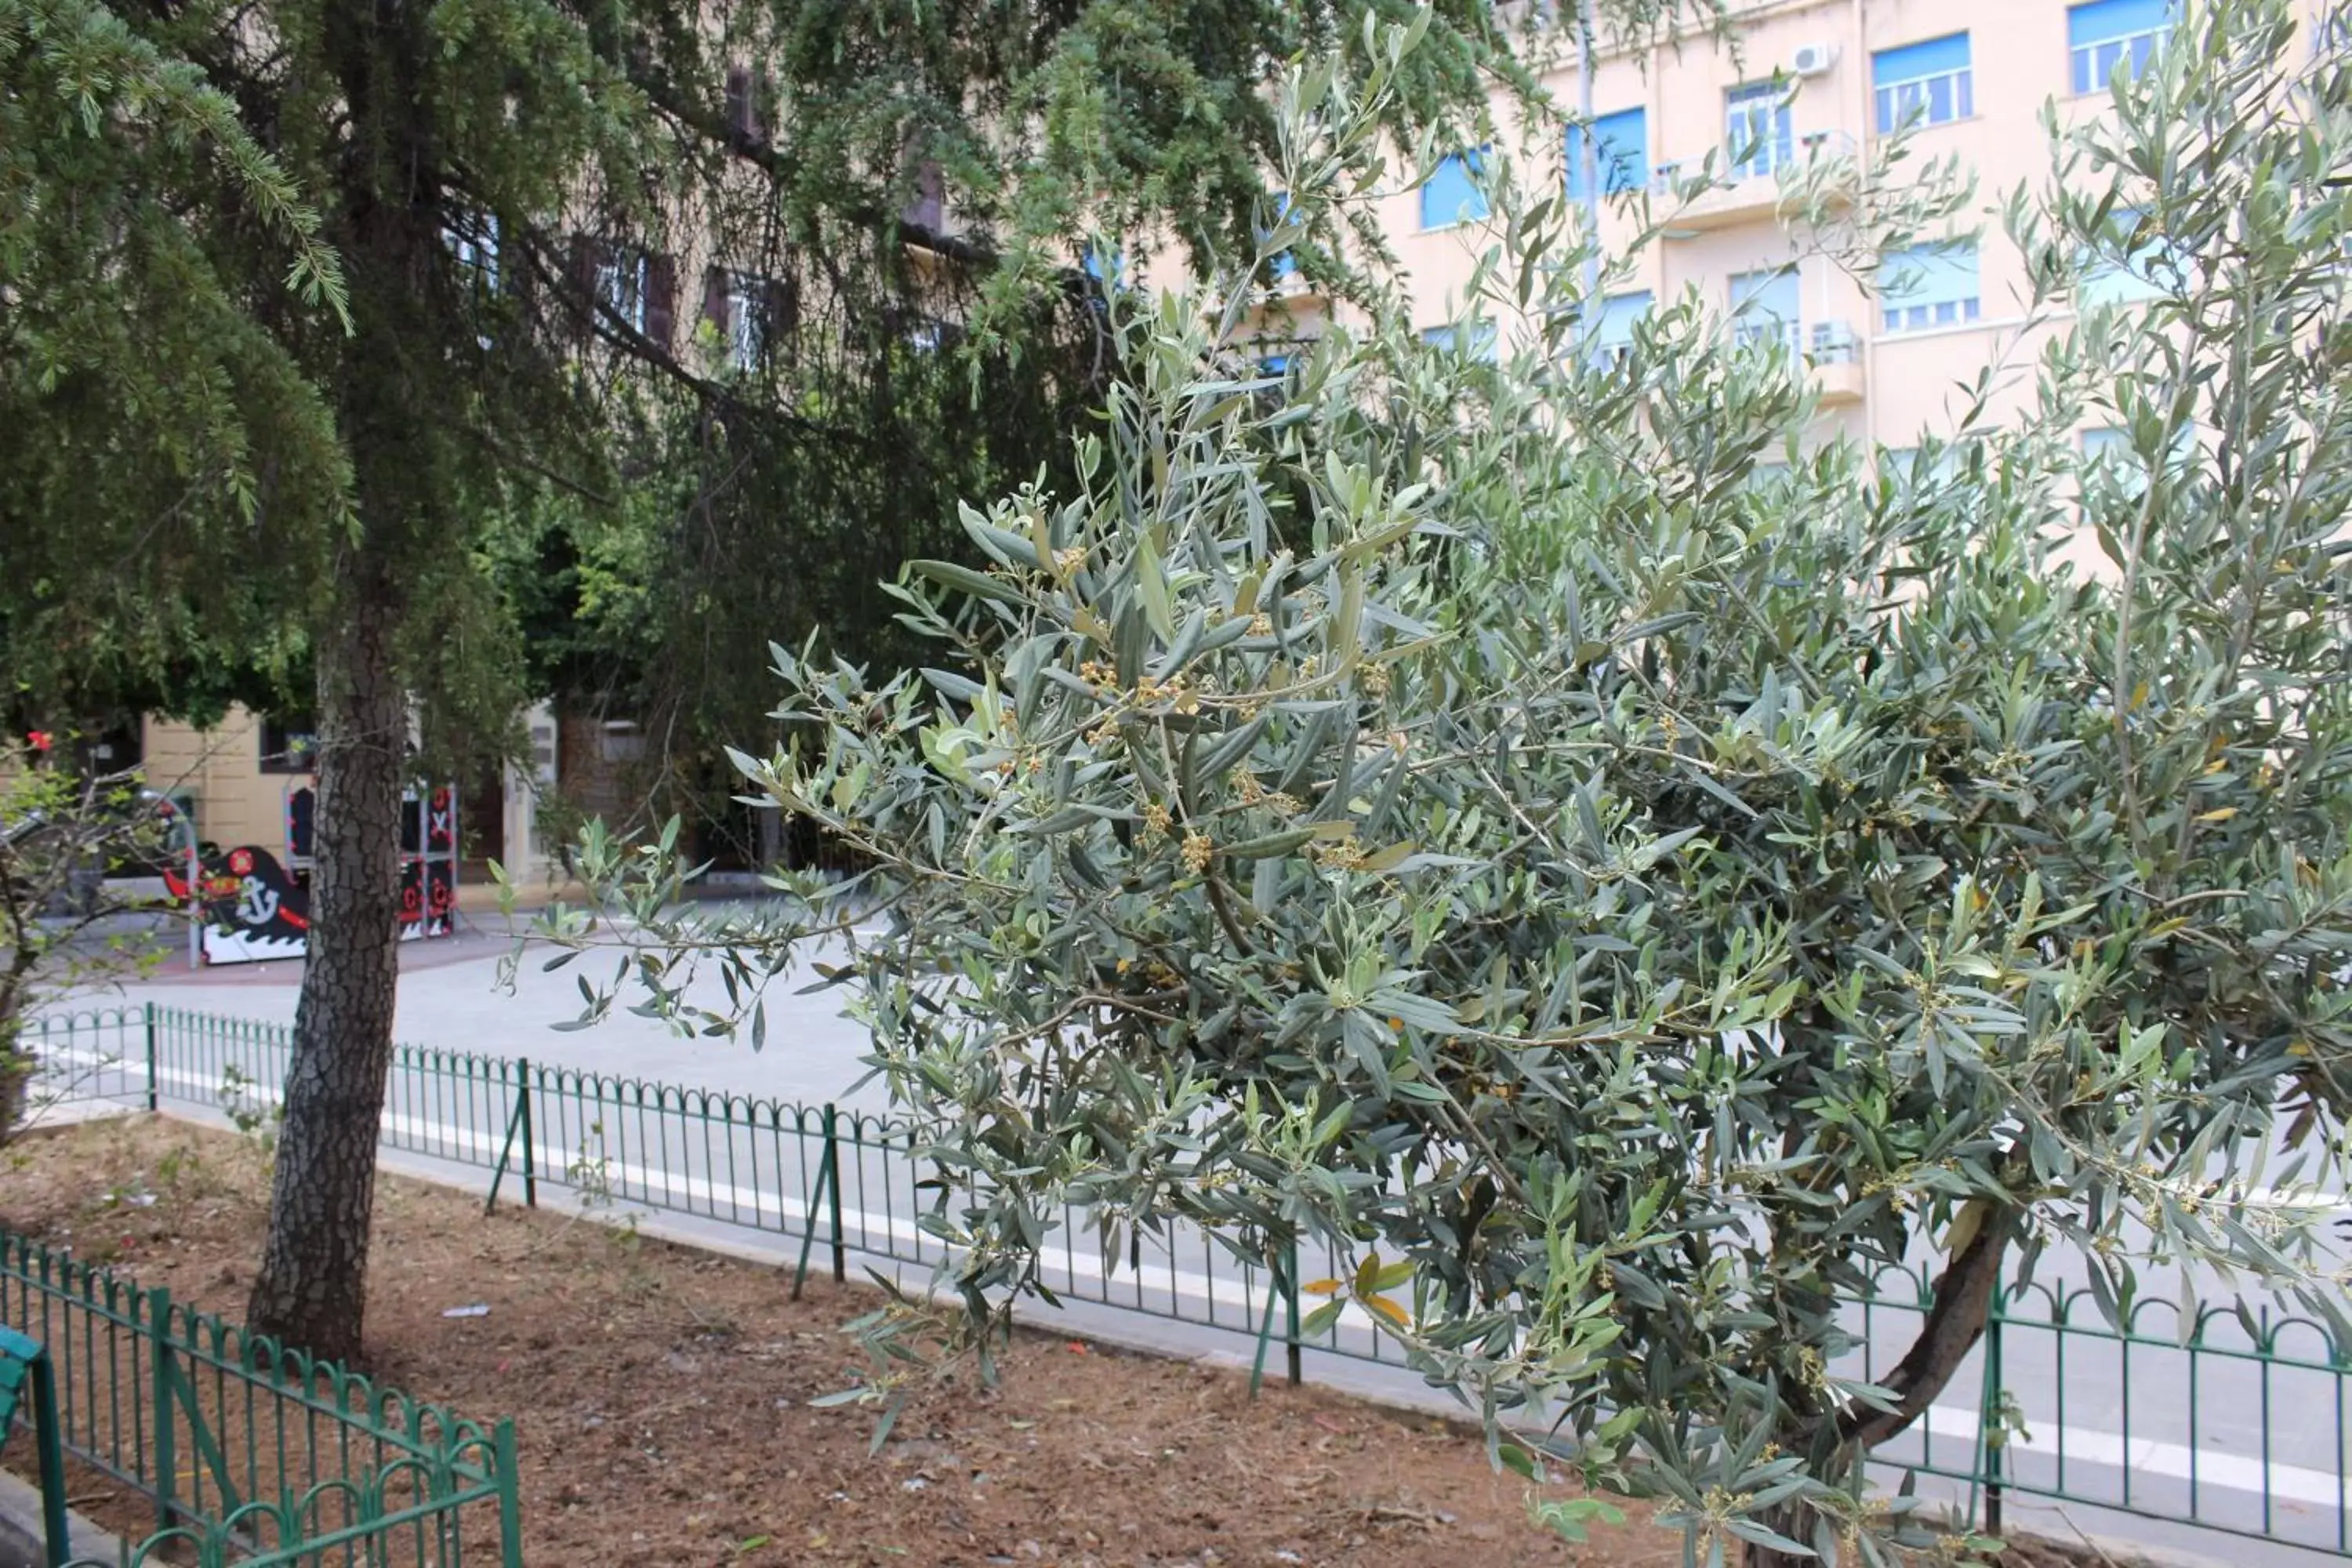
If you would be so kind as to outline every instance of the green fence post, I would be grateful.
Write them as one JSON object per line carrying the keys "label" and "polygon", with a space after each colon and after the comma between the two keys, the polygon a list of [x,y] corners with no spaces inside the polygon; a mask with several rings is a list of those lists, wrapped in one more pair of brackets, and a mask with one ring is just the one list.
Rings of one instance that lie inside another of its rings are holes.
{"label": "green fence post", "polygon": [[1286,1247],[1282,1280],[1286,1308],[1286,1379],[1293,1387],[1303,1382],[1302,1354],[1299,1334],[1300,1321],[1298,1264],[1297,1247],[1294,1241]]}
{"label": "green fence post", "polygon": [[536,1181],[529,1080],[528,1059],[518,1058],[512,1079],[515,1088],[509,1121],[485,1205],[485,1215],[492,1211],[520,1140],[526,1207],[536,1207]]}
{"label": "green fence post", "polygon": [[501,1568],[523,1568],[522,1540],[515,1436],[511,1419],[500,1419],[492,1436],[499,1497]]}
{"label": "green fence post", "polygon": [[804,1217],[802,1245],[794,1273],[790,1299],[798,1301],[802,1297],[817,1228],[815,1205],[829,1190],[833,1168],[822,1152],[816,1184],[811,1194],[810,1206]]}
{"label": "green fence post", "polygon": [[174,1368],[170,1333],[171,1292],[160,1285],[147,1291],[152,1407],[154,1426],[153,1458],[158,1531],[173,1530],[176,1512],[173,1501],[177,1478]]}
{"label": "green fence post", "polygon": [[[60,1568],[69,1560],[66,1476],[54,1372],[46,1344],[16,1330],[0,1325],[0,1444],[5,1444],[14,1415],[27,1408],[34,1435],[42,1523],[41,1562],[45,1568]],[[70,1348],[72,1342],[69,1327],[64,1342]]]}
{"label": "green fence post", "polygon": [[537,1207],[533,1121],[528,1058],[518,1058],[516,1067],[520,1110],[520,1125],[522,1142],[522,1171],[526,1207]]}
{"label": "green fence post", "polygon": [[45,1542],[50,1568],[58,1568],[70,1560],[66,1476],[56,1380],[49,1358],[45,1351],[31,1363],[30,1373],[33,1392],[37,1468],[42,1483],[41,1494]]}
{"label": "green fence post", "polygon": [[1276,1304],[1284,1295],[1281,1268],[1276,1265],[1268,1267],[1267,1289],[1249,1382],[1250,1395],[1255,1400],[1261,1388],[1266,1358],[1271,1339]]}
{"label": "green fence post", "polygon": [[2000,1291],[1997,1286],[1988,1316],[1985,1336],[1985,1379],[1979,1433],[1983,1457],[1984,1506],[1983,1518],[1986,1535],[2000,1538],[2003,1526],[2003,1458],[2008,1432],[2005,1418],[2005,1392],[2003,1384]]}
{"label": "green fence post", "polygon": [[155,1004],[151,1000],[143,1004],[144,1044],[146,1080],[145,1107],[151,1114],[159,1110],[157,1023]]}
{"label": "green fence post", "polygon": [[844,1233],[844,1215],[839,1163],[838,1112],[833,1102],[827,1102],[824,1110],[824,1156],[827,1186],[833,1273],[837,1283],[845,1283],[845,1247]]}

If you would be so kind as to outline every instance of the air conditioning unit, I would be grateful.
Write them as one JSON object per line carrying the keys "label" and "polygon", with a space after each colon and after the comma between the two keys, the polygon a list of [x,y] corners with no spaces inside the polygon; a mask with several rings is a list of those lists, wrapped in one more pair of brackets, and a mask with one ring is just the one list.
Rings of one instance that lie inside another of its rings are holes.
{"label": "air conditioning unit", "polygon": [[1836,56],[1835,46],[1828,43],[1813,43],[1798,47],[1793,52],[1790,63],[1791,74],[1800,77],[1810,77],[1823,74],[1833,65]]}

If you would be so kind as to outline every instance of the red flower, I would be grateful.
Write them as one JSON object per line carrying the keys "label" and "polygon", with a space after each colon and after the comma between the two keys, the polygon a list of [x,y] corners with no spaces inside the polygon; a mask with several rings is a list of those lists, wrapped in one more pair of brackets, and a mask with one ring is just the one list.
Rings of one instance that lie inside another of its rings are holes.
{"label": "red flower", "polygon": [[42,731],[33,731],[28,733],[28,742],[33,752],[47,752],[52,749],[54,739],[50,732]]}

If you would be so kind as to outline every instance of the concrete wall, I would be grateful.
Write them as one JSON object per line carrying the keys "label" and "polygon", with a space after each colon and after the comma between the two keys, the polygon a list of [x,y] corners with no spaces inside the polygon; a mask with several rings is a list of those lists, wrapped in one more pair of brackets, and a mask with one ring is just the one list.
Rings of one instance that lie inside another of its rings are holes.
{"label": "concrete wall", "polygon": [[258,716],[239,706],[210,731],[152,716],[144,721],[143,770],[150,788],[194,797],[200,836],[223,847],[255,844],[282,857],[286,850],[285,802],[288,789],[310,785],[310,773],[264,773],[261,766],[262,725]]}

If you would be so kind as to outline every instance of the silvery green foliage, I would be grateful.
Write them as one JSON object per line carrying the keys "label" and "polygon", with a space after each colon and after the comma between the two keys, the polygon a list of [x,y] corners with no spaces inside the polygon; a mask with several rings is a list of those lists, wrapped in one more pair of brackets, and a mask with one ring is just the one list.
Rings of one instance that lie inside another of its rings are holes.
{"label": "silvery green foliage", "polygon": [[[1808,412],[1801,365],[1736,347],[1693,300],[1657,312],[1620,363],[1587,363],[1557,206],[1505,206],[1473,311],[1499,322],[1495,363],[1414,342],[1396,321],[1328,337],[1280,375],[1260,374],[1230,341],[1234,317],[1187,294],[1129,300],[1116,324],[1133,374],[1082,450],[1083,491],[1012,496],[965,519],[992,571],[919,563],[898,592],[939,667],[879,682],[806,651],[775,653],[797,743],[741,765],[754,793],[817,821],[870,868],[783,916],[709,921],[670,912],[675,858],[589,835],[582,863],[639,928],[642,1005],[709,1028],[762,1027],[751,992],[814,926],[870,922],[841,979],[895,1098],[923,1124],[949,1184],[929,1225],[960,1249],[951,1279],[982,1320],[1024,1289],[1066,1204],[1091,1214],[1114,1256],[1129,1228],[1204,1223],[1269,1259],[1294,1236],[1337,1238],[1365,1267],[1335,1285],[1491,1420],[1538,1417],[1591,1479],[1666,1495],[1693,1550],[1877,1553],[1924,1527],[1862,1499],[1861,1454],[1916,1418],[1978,1337],[1991,1289],[2053,1247],[2078,1256],[2109,1311],[2175,1275],[2289,1292],[2339,1322],[2344,1277],[2298,1188],[2343,1177],[2352,810],[2342,535],[2352,456],[2343,255],[2352,79],[2271,0],[2208,0],[2105,127],[2061,136],[2069,195],[2008,205],[2038,278],[2029,363],[1990,370],[1950,440],[1874,479],[1848,447],[1796,447]],[[1917,1345],[1878,1387],[1841,1378],[1834,1297],[1927,1259],[1939,1281]],[[1292,84],[1297,205],[1349,198],[1372,157],[1355,96],[1324,78]],[[2072,290],[2101,250],[2147,269],[2154,299],[2072,316]],[[715,948],[740,1014],[695,1016],[682,977]],[[2130,460],[2085,466],[2069,432],[2087,422],[2126,429]],[[884,1347],[940,1330],[911,1301],[870,1321]],[[2032,377],[2032,416],[2002,425],[1989,411],[2003,375]],[[2111,559],[2087,573],[2057,558],[2083,521]],[[549,930],[575,947],[598,940],[601,917],[559,910]]]}

